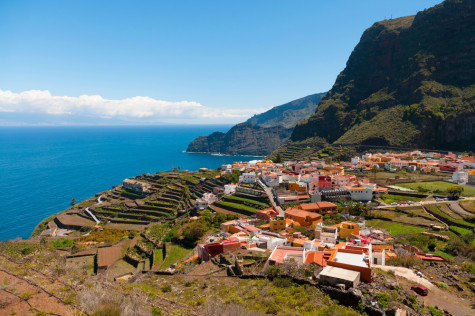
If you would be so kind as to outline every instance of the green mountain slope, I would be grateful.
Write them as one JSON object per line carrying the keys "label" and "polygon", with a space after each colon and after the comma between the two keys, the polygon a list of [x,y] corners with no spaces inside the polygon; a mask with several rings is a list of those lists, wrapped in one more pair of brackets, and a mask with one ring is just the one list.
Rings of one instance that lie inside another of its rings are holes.
{"label": "green mountain slope", "polygon": [[237,155],[267,155],[282,145],[288,140],[295,125],[302,120],[307,118],[314,113],[317,106],[325,93],[318,93],[275,107],[263,113],[254,116],[247,121],[236,125],[226,133],[216,132],[208,136],[201,136],[192,141],[187,148],[187,152],[202,152],[217,153]]}
{"label": "green mountain slope", "polygon": [[345,69],[341,72],[329,93],[322,100],[315,113],[309,118],[296,126],[291,137],[292,143],[307,142],[311,139],[332,144],[358,144],[384,146],[471,150],[475,148],[475,1],[448,0],[432,8],[419,12],[416,16],[412,16],[378,22],[364,32],[359,43],[350,56]]}
{"label": "green mountain slope", "polygon": [[313,94],[273,108],[263,113],[255,115],[246,122],[265,127],[281,125],[286,128],[293,128],[298,123],[307,118],[314,113],[320,101],[325,94],[326,93],[320,93],[316,94]]}

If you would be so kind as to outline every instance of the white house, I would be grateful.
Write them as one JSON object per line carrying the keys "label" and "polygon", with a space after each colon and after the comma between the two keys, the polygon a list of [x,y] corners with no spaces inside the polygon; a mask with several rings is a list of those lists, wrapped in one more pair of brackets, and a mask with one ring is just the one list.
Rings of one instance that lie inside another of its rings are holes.
{"label": "white house", "polygon": [[225,185],[224,186],[224,191],[225,195],[227,195],[234,194],[236,190],[236,185],[231,184],[227,184]]}
{"label": "white house", "polygon": [[256,174],[254,172],[250,172],[248,173],[243,173],[240,177],[240,182],[250,184],[254,184],[256,180]]}
{"label": "white house", "polygon": [[356,157],[351,158],[351,164],[353,165],[357,165],[359,164],[361,160],[360,157],[356,156]]}
{"label": "white house", "polygon": [[373,190],[377,189],[375,184],[363,184],[362,186],[354,187],[344,187],[350,192],[351,198],[351,200],[356,201],[371,201],[373,197]]}
{"label": "white house", "polygon": [[459,184],[466,184],[468,181],[468,172],[466,171],[457,171],[453,173],[452,178],[453,182]]}
{"label": "white house", "polygon": [[272,187],[278,187],[282,181],[282,177],[280,174],[272,173],[267,173],[262,176],[263,180],[267,186]]}

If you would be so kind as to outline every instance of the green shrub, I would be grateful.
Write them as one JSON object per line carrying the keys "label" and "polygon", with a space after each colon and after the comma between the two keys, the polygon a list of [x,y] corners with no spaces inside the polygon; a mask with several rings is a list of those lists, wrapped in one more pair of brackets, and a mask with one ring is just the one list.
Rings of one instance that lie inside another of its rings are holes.
{"label": "green shrub", "polygon": [[171,285],[165,285],[161,287],[161,291],[164,293],[167,293],[172,291],[172,289]]}
{"label": "green shrub", "polygon": [[52,241],[50,244],[53,248],[58,249],[67,248],[72,246],[73,244],[73,240],[66,238],[59,238],[59,239]]}
{"label": "green shrub", "polygon": [[389,303],[391,300],[391,298],[389,294],[387,293],[376,293],[376,297],[378,302],[383,308],[387,308],[389,307]]}
{"label": "green shrub", "polygon": [[448,289],[448,285],[445,283],[441,281],[437,282],[436,281],[436,285],[440,288],[444,289]]}
{"label": "green shrub", "polygon": [[428,305],[427,308],[428,308],[431,315],[432,316],[443,316],[444,314],[444,312],[435,308],[435,307]]}
{"label": "green shrub", "polygon": [[156,306],[152,307],[151,312],[152,315],[157,316],[162,316],[163,314],[160,308],[158,307],[154,307]]}
{"label": "green shrub", "polygon": [[475,274],[475,264],[471,263],[472,262],[465,261],[462,266],[462,270],[469,273],[474,274]]}
{"label": "green shrub", "polygon": [[274,278],[273,281],[276,286],[279,287],[285,288],[286,287],[290,287],[294,284],[292,279],[288,277],[276,277],[278,278]]}

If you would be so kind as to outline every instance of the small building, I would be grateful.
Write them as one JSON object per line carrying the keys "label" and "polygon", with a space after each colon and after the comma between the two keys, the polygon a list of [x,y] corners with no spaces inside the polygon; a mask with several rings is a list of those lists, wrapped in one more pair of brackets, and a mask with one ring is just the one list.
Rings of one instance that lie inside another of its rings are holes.
{"label": "small building", "polygon": [[340,238],[343,239],[349,238],[353,235],[359,235],[359,225],[356,223],[349,221],[344,221],[346,222],[341,222],[339,226],[340,226]]}
{"label": "small building", "polygon": [[212,258],[216,256],[227,252],[241,247],[241,243],[236,240],[225,240],[225,241],[203,244],[198,244],[198,258],[202,261],[208,261]]}
{"label": "small building", "polygon": [[236,191],[236,187],[238,187],[234,184],[228,184],[224,185],[224,194],[226,195],[230,195],[235,193]]}
{"label": "small building", "polygon": [[453,173],[452,177],[452,181],[457,184],[463,185],[468,183],[468,181],[469,173],[466,171],[457,171]]}
{"label": "small building", "polygon": [[277,233],[282,231],[286,229],[286,221],[284,217],[280,216],[276,217],[275,217],[270,220],[270,231],[273,232]]}
{"label": "small building", "polygon": [[261,210],[260,210],[256,212],[256,218],[260,219],[261,220],[269,221],[279,215],[278,214],[278,213],[273,207],[265,209]]}
{"label": "small building", "polygon": [[371,272],[371,268],[369,260],[371,256],[366,254],[363,249],[358,250],[348,249],[336,249],[333,253],[329,260],[327,261],[327,265],[359,272],[361,280],[370,284],[372,280]]}
{"label": "small building", "polygon": [[351,200],[356,201],[371,201],[373,198],[373,190],[376,189],[371,186],[363,185],[364,186],[350,187],[344,187],[350,192],[351,198]]}
{"label": "small building", "polygon": [[298,191],[303,192],[307,191],[307,184],[303,182],[298,182],[290,181],[289,184],[289,190],[292,191]]}
{"label": "small building", "polygon": [[321,214],[305,211],[298,208],[291,208],[287,210],[286,210],[284,214],[285,218],[293,221],[298,223],[301,226],[312,226],[322,222],[322,216]]}
{"label": "small building", "polygon": [[470,169],[472,170],[468,170],[468,184],[475,185],[475,169]]}
{"label": "small building", "polygon": [[353,287],[354,289],[360,282],[360,272],[334,266],[327,266],[319,273],[319,278],[321,282],[333,285],[344,284],[346,289]]}
{"label": "small building", "polygon": [[256,181],[256,174],[254,172],[251,172],[247,173],[243,173],[240,177],[240,181],[243,183],[250,184],[254,184]]}
{"label": "small building", "polygon": [[297,263],[299,266],[303,264],[304,260],[304,248],[300,247],[278,246],[273,251],[268,260],[269,264],[281,264],[293,262]]}
{"label": "small building", "polygon": [[152,187],[152,185],[148,183],[142,182],[132,179],[127,179],[123,180],[123,188],[130,191],[140,194],[144,194],[149,193]]}

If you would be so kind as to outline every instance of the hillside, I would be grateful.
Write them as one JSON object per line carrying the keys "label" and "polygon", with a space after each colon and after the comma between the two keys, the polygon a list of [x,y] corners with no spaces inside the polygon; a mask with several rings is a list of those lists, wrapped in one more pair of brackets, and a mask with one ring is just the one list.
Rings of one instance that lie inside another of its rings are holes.
{"label": "hillside", "polygon": [[287,141],[291,134],[293,127],[299,122],[307,118],[314,112],[318,104],[325,93],[318,93],[278,106],[274,107],[268,111],[254,116],[247,121],[236,125],[226,133],[216,132],[208,136],[201,136],[192,141],[187,148],[187,152],[203,152],[218,153],[238,155],[267,155]]}
{"label": "hillside", "polygon": [[349,144],[400,147],[412,147],[463,150],[475,150],[475,23],[475,1],[463,1],[449,0],[412,16],[378,22],[365,31],[350,57],[344,70],[339,74],[333,87],[320,103],[315,113],[309,118],[295,127],[290,139],[292,144],[305,143],[306,148],[312,143],[342,145]]}

